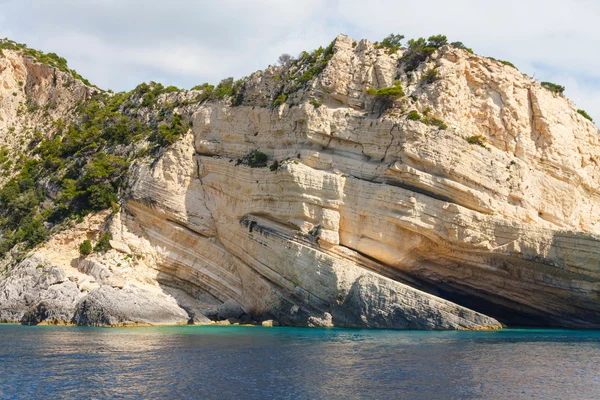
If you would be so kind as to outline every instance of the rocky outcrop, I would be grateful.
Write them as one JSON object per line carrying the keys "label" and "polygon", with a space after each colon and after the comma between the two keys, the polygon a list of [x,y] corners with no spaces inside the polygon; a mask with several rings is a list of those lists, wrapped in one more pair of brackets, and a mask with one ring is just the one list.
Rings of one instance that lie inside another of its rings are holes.
{"label": "rocky outcrop", "polygon": [[59,323],[68,323],[75,310],[74,304],[83,296],[75,283],[69,281],[62,267],[53,264],[43,256],[34,254],[16,266],[9,275],[0,280],[0,321],[5,322],[23,321],[28,324],[38,324],[44,321]]}
{"label": "rocky outcrop", "polygon": [[[37,62],[33,57],[25,55],[17,51],[3,49],[0,58],[0,131],[1,138],[0,147],[9,151],[15,160],[32,141],[38,141],[43,137],[49,137],[57,132],[61,125],[68,123],[73,120],[75,107],[80,103],[89,99],[95,94],[99,92],[98,88],[91,87],[76,79],[71,74],[50,66]],[[4,184],[9,175],[5,172],[0,178],[0,184]]]}
{"label": "rocky outcrop", "polygon": [[[151,162],[134,163],[122,211],[107,220],[113,250],[82,260],[75,251],[80,239],[59,244],[72,255],[62,261],[95,282],[72,302],[74,323],[94,325],[205,323],[212,319],[232,322],[271,321],[289,325],[369,327],[407,329],[498,329],[502,324],[600,328],[600,257],[598,128],[578,114],[575,105],[510,66],[448,46],[441,47],[414,71],[406,74],[402,62],[403,50],[390,54],[364,40],[357,43],[342,35],[335,40],[332,58],[320,74],[299,87],[288,79],[305,67],[299,62],[258,72],[247,78],[234,106],[221,102],[186,105],[176,110],[191,124],[190,132]],[[4,320],[20,320],[26,308],[33,307],[26,320],[35,321],[52,314],[52,306],[26,300],[14,303],[14,294],[5,295],[0,307]],[[405,96],[381,107],[381,100],[366,91],[390,86],[400,80]],[[439,77],[431,81],[422,77],[434,67]],[[260,152],[267,162],[253,162],[252,152]],[[19,270],[12,269],[6,282],[14,282]],[[283,91],[288,91],[284,102],[273,102]],[[164,94],[160,101],[187,95]],[[0,282],[0,293],[8,287],[15,285]],[[48,244],[37,252],[51,252]],[[150,110],[141,119],[153,117]]]}
{"label": "rocky outcrop", "polygon": [[72,319],[77,325],[94,326],[124,326],[147,325],[170,325],[187,324],[189,318],[187,313],[179,307],[176,301],[159,293],[155,293],[142,289],[131,287],[120,289],[113,288],[105,285],[91,292],[77,304],[76,311]]}

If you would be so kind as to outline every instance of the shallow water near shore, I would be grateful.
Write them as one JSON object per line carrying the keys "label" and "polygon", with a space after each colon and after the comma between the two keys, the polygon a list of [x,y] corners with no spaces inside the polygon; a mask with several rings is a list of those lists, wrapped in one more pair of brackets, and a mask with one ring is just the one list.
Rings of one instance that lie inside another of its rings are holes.
{"label": "shallow water near shore", "polygon": [[142,328],[27,327],[16,325],[0,325],[0,398],[79,398],[312,399],[443,399],[489,398],[591,399],[600,397],[600,331],[534,330],[506,330],[491,332],[445,332],[333,329],[194,326]]}

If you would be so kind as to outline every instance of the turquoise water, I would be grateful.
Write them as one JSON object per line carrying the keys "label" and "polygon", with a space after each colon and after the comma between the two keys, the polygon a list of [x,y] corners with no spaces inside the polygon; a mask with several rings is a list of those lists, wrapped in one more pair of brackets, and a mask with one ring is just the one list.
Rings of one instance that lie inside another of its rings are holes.
{"label": "turquoise water", "polygon": [[522,330],[507,330],[496,332],[442,332],[242,327],[176,327],[117,329],[65,327],[24,327],[16,325],[0,325],[0,398],[67,398],[266,399],[547,399],[600,399],[600,331]]}

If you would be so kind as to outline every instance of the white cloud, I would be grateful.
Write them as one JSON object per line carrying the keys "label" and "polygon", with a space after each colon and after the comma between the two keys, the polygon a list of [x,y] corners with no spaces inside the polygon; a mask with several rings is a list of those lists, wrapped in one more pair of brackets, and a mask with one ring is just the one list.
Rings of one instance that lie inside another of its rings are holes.
{"label": "white cloud", "polygon": [[155,0],[0,0],[0,34],[46,51],[55,51],[68,59],[71,66],[102,87],[120,90],[131,89],[142,81],[155,80],[188,88],[204,81],[214,82],[228,76],[240,77],[275,62],[280,53],[294,54],[328,44],[338,33],[346,33],[356,38],[378,40],[392,32],[414,37],[443,33],[453,40],[460,40],[481,54],[511,61],[527,74],[566,85],[567,92],[579,106],[600,120],[600,57],[594,48],[600,40],[600,29],[596,21],[600,11],[600,3],[592,0],[506,0],[501,4],[474,0],[436,1],[392,0],[305,0],[301,2],[290,0],[226,0],[216,1],[171,0],[167,2]]}

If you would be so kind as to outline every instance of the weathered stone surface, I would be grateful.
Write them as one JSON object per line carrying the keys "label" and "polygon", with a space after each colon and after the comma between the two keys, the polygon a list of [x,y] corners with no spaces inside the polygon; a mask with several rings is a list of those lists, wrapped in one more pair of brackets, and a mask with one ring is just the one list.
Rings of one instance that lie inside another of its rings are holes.
{"label": "weathered stone surface", "polygon": [[15,266],[8,277],[0,279],[0,321],[7,322],[19,322],[25,317],[24,322],[38,324],[46,320],[56,323],[69,323],[75,309],[75,303],[83,296],[75,284],[68,280],[63,270],[59,266],[53,265],[45,258],[37,253],[33,255]]}
{"label": "weathered stone surface", "polygon": [[230,299],[218,307],[217,314],[218,319],[222,320],[229,319],[239,319],[244,313],[244,311],[239,304],[234,300]]}
{"label": "weathered stone surface", "polygon": [[122,289],[118,289],[108,286],[103,286],[89,293],[86,297],[79,301],[73,320],[77,325],[105,326],[156,325],[166,325],[187,324],[189,318],[187,313],[179,307],[174,299],[157,292],[151,292],[147,290],[129,286]]}
{"label": "weathered stone surface", "polygon": [[[77,245],[84,237],[97,237],[100,223],[77,226],[38,250],[78,280],[77,322],[99,324],[204,322],[217,319],[227,325],[247,314],[257,321],[275,320],[288,325],[373,327],[407,329],[496,329],[500,323],[591,328],[600,326],[600,145],[598,128],[580,115],[572,102],[551,92],[510,66],[448,46],[439,49],[409,77],[398,62],[404,50],[390,55],[365,40],[353,45],[353,39],[342,35],[336,39],[334,55],[323,73],[289,96],[285,105],[270,107],[280,92],[285,67],[271,67],[248,77],[238,107],[219,102],[190,105],[176,110],[193,125],[189,133],[165,150],[158,160],[133,164],[124,210],[109,221],[113,250],[78,263]],[[0,318],[20,321],[26,309],[34,307],[26,320],[36,321],[50,310],[31,283],[66,279],[57,275],[42,277],[22,262],[0,285]],[[366,89],[390,86],[399,78],[407,95],[384,111]],[[241,162],[254,149],[268,154],[268,167],[254,168]],[[122,309],[119,304],[157,304],[156,314],[148,314],[134,306]],[[441,78],[430,84],[421,79],[427,70],[436,66]],[[446,121],[446,130],[424,123],[433,117]],[[409,111],[419,111],[422,120],[408,120]]]}
{"label": "weathered stone surface", "polygon": [[131,251],[127,245],[123,243],[118,241],[110,240],[109,243],[111,247],[112,248],[122,253],[126,254],[131,255]]}

